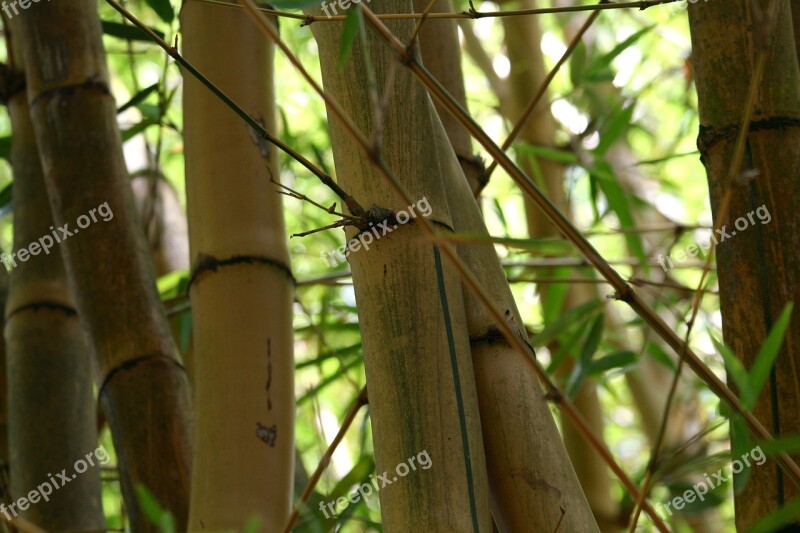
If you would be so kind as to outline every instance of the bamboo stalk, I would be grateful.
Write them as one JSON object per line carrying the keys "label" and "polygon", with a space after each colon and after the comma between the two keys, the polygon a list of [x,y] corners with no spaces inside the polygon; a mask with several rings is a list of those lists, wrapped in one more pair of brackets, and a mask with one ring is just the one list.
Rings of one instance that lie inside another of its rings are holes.
{"label": "bamboo stalk", "polygon": [[[5,255],[5,267],[12,266],[6,310],[5,333],[8,367],[9,433],[11,492],[6,512],[47,529],[57,531],[102,529],[105,524],[101,502],[100,461],[62,488],[52,487],[47,476],[53,472],[72,471],[74,463],[97,449],[96,405],[93,393],[92,366],[63,263],[62,251],[56,247],[45,254],[39,253],[25,262],[18,259],[15,269]],[[13,134],[11,156],[13,172],[14,249],[18,252],[49,233],[53,222],[25,91],[22,86],[7,99]],[[45,502],[39,494],[26,510],[15,510],[19,497],[27,497],[39,488],[52,493]],[[14,33],[9,48],[17,64],[21,63],[19,37]]]}
{"label": "bamboo stalk", "polygon": [[[77,307],[96,365],[99,399],[109,422],[119,460],[122,490],[134,531],[156,531],[143,515],[136,493],[137,484],[145,485],[161,504],[175,515],[178,530],[186,530],[190,471],[190,403],[187,379],[171,335],[157,292],[144,238],[135,212],[116,121],[116,106],[110,91],[97,6],[90,0],[35,4],[11,21],[13,31],[19,31],[27,74],[28,99],[54,218],[59,227],[69,223],[62,243],[70,285],[76,297]],[[100,218],[77,233],[78,218],[104,205]]]}
{"label": "bamboo stalk", "polygon": [[[253,516],[260,516],[260,532],[281,532],[290,513],[293,491],[295,405],[292,316],[294,289],[280,195],[269,179],[279,179],[278,152],[258,136],[199,82],[187,76],[184,84],[185,150],[192,271],[189,290],[193,315],[195,407],[196,425],[190,531],[237,529]],[[182,9],[181,20],[186,56],[218,86],[263,121],[264,127],[273,132],[276,126],[273,80],[273,48],[248,21],[244,13],[192,2]],[[228,49],[248,50],[248,62],[230,61]]]}

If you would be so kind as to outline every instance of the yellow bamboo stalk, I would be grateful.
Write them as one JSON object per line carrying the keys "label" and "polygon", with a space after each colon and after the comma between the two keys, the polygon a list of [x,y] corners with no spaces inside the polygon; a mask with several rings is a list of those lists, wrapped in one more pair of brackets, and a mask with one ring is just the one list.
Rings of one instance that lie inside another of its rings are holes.
{"label": "yellow bamboo stalk", "polygon": [[[239,528],[254,514],[261,518],[260,532],[282,532],[291,511],[294,457],[294,380],[292,310],[294,291],[281,199],[270,179],[279,180],[278,154],[200,83],[187,77],[184,85],[185,149],[192,271],[190,292],[193,313],[196,431],[190,530],[223,530]],[[185,56],[217,86],[262,121],[270,132],[276,128],[273,80],[273,47],[241,11],[196,3],[185,4],[181,14]],[[231,61],[230,50],[247,50],[247,61]]]}
{"label": "yellow bamboo stalk", "polygon": [[[390,234],[377,227],[384,217],[380,216],[364,227],[363,243],[377,231],[381,238],[349,256],[360,315],[378,474],[386,471],[391,484],[379,491],[384,527],[389,531],[492,531],[480,420],[459,278],[449,264],[443,266],[443,281],[450,312],[443,311],[433,249],[419,238],[424,234],[418,223],[401,224],[388,219]],[[342,72],[337,65],[341,28],[334,25],[312,26],[319,48],[325,92],[336,98],[361,131],[376,132],[366,62],[371,62],[380,92],[389,78],[394,80],[387,107],[383,110],[381,155],[413,197],[414,207],[401,203],[391,189],[383,186],[379,173],[336,119],[331,121],[333,150],[340,185],[364,206],[376,206],[395,213],[412,209],[442,229],[453,229],[436,147],[428,138],[436,112],[424,90],[402,69],[392,77],[391,55],[373,32],[367,32],[368,57],[358,41]],[[404,477],[395,476],[398,465],[406,464],[425,450],[433,463],[429,471],[418,469]],[[383,12],[396,12],[408,9],[405,2],[393,0],[372,5]],[[414,22],[391,22],[392,28],[407,39],[414,33]],[[445,313],[452,329],[452,345],[448,341]],[[354,238],[358,232],[350,230],[347,237]]]}

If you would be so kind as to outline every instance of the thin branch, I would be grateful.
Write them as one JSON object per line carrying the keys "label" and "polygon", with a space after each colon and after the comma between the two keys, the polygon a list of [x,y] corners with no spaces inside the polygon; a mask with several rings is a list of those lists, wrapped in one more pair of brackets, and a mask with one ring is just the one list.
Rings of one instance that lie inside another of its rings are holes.
{"label": "thin branch", "polygon": [[357,414],[368,402],[368,395],[366,385],[361,391],[342,423],[342,425],[320,461],[315,471],[311,477],[300,498],[288,520],[284,533],[290,533],[299,519],[300,510],[307,502],[330,462],[335,451],[354,421]]}
{"label": "thin branch", "polygon": [[[634,9],[643,10],[656,6],[677,2],[685,0],[641,0],[637,1],[592,5],[584,5],[503,11],[480,12],[473,9],[465,12],[431,13],[426,16],[419,13],[398,13],[375,15],[382,20],[418,20],[426,18],[435,19],[466,19],[475,20],[483,18],[492,18],[560,13],[623,9]],[[266,15],[301,20],[303,26],[309,25],[315,22],[340,22],[346,20],[346,15],[322,16],[305,15],[256,6],[256,11]],[[188,0],[194,2],[201,2],[233,8],[242,8],[235,1],[213,0]]]}
{"label": "thin branch", "polygon": [[[543,98],[556,75],[582,41],[583,36],[591,27],[600,15],[600,11],[594,11],[587,19],[571,41],[567,48],[558,61],[543,80],[539,88],[523,112],[506,140],[501,147],[503,151],[506,151],[516,139],[532,114]],[[487,183],[499,163],[495,159],[487,169],[485,178]],[[476,194],[480,194],[479,190]]]}

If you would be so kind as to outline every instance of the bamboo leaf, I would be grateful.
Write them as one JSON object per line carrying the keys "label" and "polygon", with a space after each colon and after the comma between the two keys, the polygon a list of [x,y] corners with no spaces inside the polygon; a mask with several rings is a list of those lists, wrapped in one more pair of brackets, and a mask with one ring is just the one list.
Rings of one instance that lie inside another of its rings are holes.
{"label": "bamboo leaf", "polygon": [[606,122],[603,128],[598,146],[592,151],[599,157],[603,157],[614,144],[621,139],[630,127],[632,122],[635,105],[632,103],[624,107],[615,110]]}
{"label": "bamboo leaf", "polygon": [[314,387],[300,397],[297,401],[297,405],[299,406],[316,396],[324,389],[328,386],[342,379],[342,373],[347,371],[355,367],[362,362],[360,358],[354,358],[353,360],[347,363],[338,371],[334,374],[323,379]]}
{"label": "bamboo leaf", "polygon": [[661,364],[671,371],[677,370],[675,364],[668,354],[655,342],[647,342],[645,349],[646,351],[653,359]]}
{"label": "bamboo leaf", "polygon": [[[542,311],[543,317],[545,324],[550,323],[557,319],[558,314],[564,309],[567,296],[570,288],[570,283],[554,283],[548,286],[548,290],[540,293],[542,298]],[[574,270],[566,266],[553,269],[550,276],[556,279],[565,279],[570,277]]]}
{"label": "bamboo leaf", "polygon": [[572,151],[560,150],[524,143],[515,144],[515,149],[522,154],[536,156],[534,157],[542,158],[565,164],[577,164],[578,162],[576,154]]}
{"label": "bamboo leaf", "polygon": [[590,329],[578,360],[569,379],[566,389],[567,397],[574,398],[578,391],[580,386],[589,372],[592,360],[598,348],[603,335],[605,314],[600,313],[594,321]]}
{"label": "bamboo leaf", "polygon": [[121,132],[123,143],[131,139],[137,135],[145,131],[148,127],[159,124],[159,120],[146,119],[141,122],[124,131]]}
{"label": "bamboo leaf", "polygon": [[118,114],[123,112],[130,108],[135,106],[141,103],[151,94],[158,88],[159,84],[156,83],[145,88],[140,91],[135,95],[127,102],[117,109]]}
{"label": "bamboo leaf", "polygon": [[143,485],[139,484],[136,489],[139,502],[145,515],[153,524],[157,526],[162,533],[175,533],[175,521],[173,515],[161,506],[152,493]]}
{"label": "bamboo leaf", "polygon": [[[136,26],[103,20],[101,23],[104,34],[114,37],[130,41],[138,41],[150,43],[152,42],[151,38],[143,31]],[[149,29],[161,38],[165,38],[165,34],[157,29],[151,28]]]}
{"label": "bamboo leaf", "polygon": [[750,533],[769,533],[779,531],[792,531],[792,529],[780,529],[784,526],[791,525],[800,519],[800,498],[796,498],[775,511],[762,518],[750,529]]}
{"label": "bamboo leaf", "polygon": [[335,500],[343,496],[347,496],[352,490],[354,486],[368,481],[368,477],[375,469],[374,457],[366,455],[361,457],[357,463],[353,467],[350,472],[345,475],[335,486],[330,495],[330,500]]}
{"label": "bamboo leaf", "polygon": [[549,324],[540,332],[532,337],[531,342],[532,346],[543,346],[559,336],[563,332],[570,327],[591,319],[595,313],[605,302],[600,299],[595,299],[580,305],[568,311],[561,317],[553,323]]}
{"label": "bamboo leaf", "polygon": [[781,348],[793,309],[793,304],[789,303],[785,307],[760,349],[750,369],[749,382],[749,387],[743,391],[741,400],[746,409],[754,408],[760,393],[770,374]]}
{"label": "bamboo leaf", "polygon": [[637,162],[635,166],[648,165],[655,165],[659,164],[675,159],[690,156],[694,156],[699,155],[699,151],[692,151],[694,152],[689,152],[674,154],[660,158],[653,159],[647,160],[642,160]]}
{"label": "bamboo leaf", "polygon": [[800,434],[794,434],[790,435],[779,436],[772,440],[759,441],[758,446],[764,454],[768,457],[774,456],[782,452],[784,453],[795,454],[800,453]]}
{"label": "bamboo leaf", "polygon": [[0,158],[8,160],[10,159],[10,155],[12,143],[12,137],[8,136],[0,138]]}
{"label": "bamboo leaf", "polygon": [[590,375],[599,375],[614,369],[627,369],[638,364],[638,358],[636,353],[632,351],[615,351],[599,359],[592,361],[588,373]]}
{"label": "bamboo leaf", "polygon": [[713,343],[722,356],[725,363],[726,369],[730,377],[738,387],[740,391],[744,391],[750,387],[750,378],[745,368],[741,362],[729,348],[717,339],[710,331],[709,335]]}
{"label": "bamboo leaf", "polygon": [[171,4],[169,0],[146,0],[146,2],[156,13],[165,23],[170,23],[174,20],[175,14]]}
{"label": "bamboo leaf", "polygon": [[587,81],[608,81],[614,77],[610,67],[613,60],[652,29],[656,25],[651,25],[636,32],[623,41],[618,44],[609,52],[599,57],[592,61],[587,69],[583,73],[581,77]]}
{"label": "bamboo leaf", "polygon": [[4,216],[6,214],[11,210],[12,206],[12,184],[8,184],[7,186],[0,191],[0,216]]}
{"label": "bamboo leaf", "polygon": [[269,3],[273,6],[280,9],[284,9],[301,10],[315,5],[319,5],[319,2],[316,0],[273,0]]}
{"label": "bamboo leaf", "polygon": [[492,199],[492,205],[494,209],[496,215],[500,221],[503,227],[505,233],[507,234],[509,229],[508,221],[506,220],[505,215],[497,197]]}
{"label": "bamboo leaf", "polygon": [[[738,458],[749,452],[753,447],[748,427],[743,418],[739,414],[730,419],[731,435],[731,458],[734,459]],[[736,494],[741,494],[750,476],[750,469],[746,468],[737,474],[733,474],[733,480],[734,490]]]}
{"label": "bamboo leaf", "polygon": [[259,514],[255,514],[248,519],[241,533],[258,533],[262,531],[262,527],[261,518]]}
{"label": "bamboo leaf", "polygon": [[589,326],[589,321],[583,321],[578,325],[578,329],[568,336],[561,342],[557,352],[551,357],[551,361],[547,368],[548,374],[553,374],[572,351],[577,344],[583,337],[584,333]]}
{"label": "bamboo leaf", "polygon": [[360,21],[360,9],[351,9],[347,13],[342,32],[340,44],[339,65],[339,70],[342,71],[347,60],[352,50],[356,38],[358,34]]}
{"label": "bamboo leaf", "polygon": [[[615,212],[622,228],[631,229],[636,228],[628,196],[622,188],[614,171],[608,163],[604,161],[599,164],[589,172],[597,176],[596,182],[608,201],[609,207]],[[631,251],[637,258],[645,271],[649,271],[649,265],[641,237],[638,233],[625,233],[625,239]]]}

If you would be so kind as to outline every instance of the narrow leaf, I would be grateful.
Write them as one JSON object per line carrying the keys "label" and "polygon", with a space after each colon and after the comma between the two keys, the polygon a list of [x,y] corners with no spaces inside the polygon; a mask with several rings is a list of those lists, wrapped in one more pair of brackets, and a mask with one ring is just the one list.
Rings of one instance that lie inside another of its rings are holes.
{"label": "narrow leaf", "polygon": [[159,84],[155,82],[155,84],[145,88],[140,91],[135,95],[127,102],[117,109],[118,114],[123,112],[130,108],[135,106],[141,103],[152,93],[158,88]]}
{"label": "narrow leaf", "polygon": [[593,61],[582,75],[584,80],[593,81],[598,81],[597,78],[606,78],[602,75],[609,71],[612,61],[628,48],[631,46],[655,26],[651,25],[640,30],[633,34],[623,41],[615,46],[611,51],[597,58]]}
{"label": "narrow leaf", "polygon": [[604,300],[600,299],[594,299],[569,310],[561,317],[553,323],[549,324],[540,332],[532,337],[531,342],[532,346],[543,346],[559,336],[563,332],[569,328],[574,326],[581,322],[589,320],[593,318],[596,311],[604,304]]}
{"label": "narrow leaf", "polygon": [[795,529],[780,529],[784,526],[789,526],[796,527],[795,523],[800,519],[800,498],[796,498],[777,510],[760,519],[749,531],[749,533],[773,533],[779,531],[795,531]]}
{"label": "narrow leaf", "polygon": [[356,8],[348,11],[342,32],[340,44],[339,65],[339,70],[342,71],[354,44],[359,30],[359,24],[360,10]]}
{"label": "narrow leaf", "polygon": [[[306,8],[320,4],[319,0],[272,0],[268,3],[276,8],[281,9],[301,10]],[[335,2],[323,2],[323,4],[335,5]]]}
{"label": "narrow leaf", "polygon": [[[142,30],[135,26],[104,20],[101,23],[104,34],[114,37],[130,41],[152,42],[150,37]],[[162,32],[153,28],[149,29],[161,38],[165,38],[165,34]]]}
{"label": "narrow leaf", "polygon": [[592,359],[598,348],[601,340],[604,328],[604,321],[605,315],[601,312],[594,321],[590,329],[580,355],[567,384],[567,396],[571,398],[575,397],[590,368]]}
{"label": "narrow leaf", "polygon": [[632,351],[615,351],[601,358],[592,361],[589,370],[588,374],[593,376],[602,374],[610,370],[617,369],[627,369],[637,364],[638,360],[637,354]]}
{"label": "narrow leaf", "polygon": [[741,401],[749,410],[754,407],[761,391],[769,376],[775,361],[779,354],[791,316],[794,304],[788,303],[785,307],[760,349],[750,369],[749,386],[747,390],[743,390]]}
{"label": "narrow leaf", "polygon": [[161,19],[167,23],[170,23],[174,20],[175,14],[171,4],[169,0],[146,0],[146,2],[158,15]]}
{"label": "narrow leaf", "polygon": [[741,393],[750,387],[750,378],[745,368],[741,362],[732,351],[732,350],[721,342],[709,331],[709,336],[716,348],[722,356],[725,363],[726,370],[729,376],[735,383]]}

